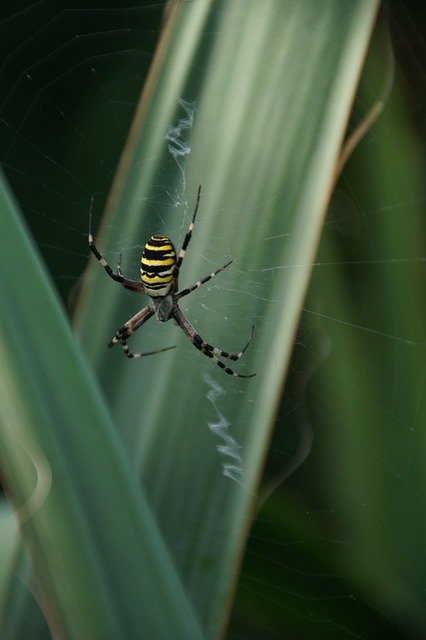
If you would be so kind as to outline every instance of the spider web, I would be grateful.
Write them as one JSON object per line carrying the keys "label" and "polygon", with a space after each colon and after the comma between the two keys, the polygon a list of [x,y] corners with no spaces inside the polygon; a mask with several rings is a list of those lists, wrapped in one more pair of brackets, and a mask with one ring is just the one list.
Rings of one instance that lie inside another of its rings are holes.
{"label": "spider web", "polygon": [[[418,540],[424,537],[425,494],[421,484],[425,439],[420,417],[424,411],[425,380],[424,349],[420,329],[417,335],[399,312],[402,303],[409,309],[414,290],[415,267],[425,262],[424,246],[417,242],[423,230],[416,227],[411,211],[422,205],[422,193],[412,191],[409,170],[396,181],[393,195],[372,200],[362,193],[362,174],[377,171],[377,166],[357,167],[357,152],[351,168],[344,173],[332,202],[320,250],[313,266],[313,283],[305,303],[289,379],[278,412],[275,434],[269,450],[259,516],[252,526],[228,637],[248,640],[299,637],[420,638],[423,631],[411,602],[426,599],[425,558]],[[96,193],[96,212],[102,211],[154,50],[165,5],[128,2],[124,9],[119,2],[63,2],[42,0],[2,6],[0,20],[2,56],[0,70],[0,161],[65,304],[72,306],[73,291],[87,264],[87,213],[91,196]],[[424,42],[409,5],[402,5],[394,21],[399,88],[412,111],[410,126],[416,131],[425,122],[415,84],[423,77]],[[183,96],[181,121],[170,123],[168,134],[172,162],[177,162],[182,176],[182,193],[169,193],[166,176],[157,176],[161,197],[151,203],[150,232],[162,230],[164,203],[180,204],[185,190],[185,134],[192,124],[192,104]],[[397,576],[384,565],[376,583],[390,581],[388,606],[378,610],[374,593],[363,589],[368,562],[350,550],[368,548],[368,541],[375,541],[370,553],[379,555],[390,543],[385,534],[392,525],[401,530],[400,546],[392,549],[402,569]],[[345,514],[345,496],[339,496],[334,485],[351,486],[348,477],[359,478],[366,457],[377,475],[352,486],[356,511]],[[258,272],[241,274],[240,288],[249,296],[262,296],[262,280],[269,270],[299,267],[273,264]],[[107,256],[113,266],[121,251],[126,263],[137,261],[141,246],[116,229],[117,255]],[[387,131],[395,154],[401,137],[385,114],[363,142],[373,148],[377,137]],[[379,231],[382,219],[399,220],[404,215],[404,244],[385,242]],[[353,310],[347,316],[332,300],[337,280],[344,291],[348,281],[352,282]],[[220,405],[221,390],[211,385],[212,423],[227,424]],[[367,406],[382,431],[369,431],[369,426],[356,421],[359,406]],[[232,427],[220,435],[240,470],[240,450],[231,438]],[[359,367],[348,374],[344,358],[348,340]],[[389,290],[392,306],[380,310],[380,288]],[[377,280],[377,298],[364,295],[370,279]],[[211,310],[207,296],[199,295],[199,310]],[[259,239],[271,246],[284,237],[279,234]],[[355,106],[355,118],[366,111],[361,97]],[[347,557],[360,566],[348,571]],[[371,384],[385,372],[381,385]],[[187,219],[183,215],[181,231],[184,235]],[[415,368],[419,375],[410,378],[408,372]],[[213,287],[225,287],[218,278]],[[223,316],[233,311],[222,308]]]}

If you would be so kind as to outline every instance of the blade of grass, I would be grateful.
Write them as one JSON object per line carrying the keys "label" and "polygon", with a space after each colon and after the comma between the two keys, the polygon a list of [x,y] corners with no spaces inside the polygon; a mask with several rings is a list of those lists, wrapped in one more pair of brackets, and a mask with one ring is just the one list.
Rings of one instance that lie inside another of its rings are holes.
{"label": "blade of grass", "polygon": [[19,535],[16,518],[10,506],[4,501],[0,506],[0,637],[4,640],[14,640],[28,636],[28,630],[31,629],[31,638],[35,640],[39,638],[48,640],[51,636],[33,591],[32,571],[28,556],[24,551]]}
{"label": "blade of grass", "polygon": [[53,635],[66,638],[147,637],[200,637],[197,620],[188,602],[143,493],[139,488],[96,386],[75,343],[43,269],[20,222],[12,196],[1,182],[0,187],[0,236],[8,239],[2,250],[0,316],[2,329],[0,341],[0,453],[2,480],[18,511],[22,534],[32,562],[38,595]]}
{"label": "blade of grass", "polygon": [[[190,594],[201,616],[209,637],[215,637],[223,617],[247,527],[248,519],[314,256],[348,115],[378,4],[370,1],[338,2],[237,2],[227,3],[198,2],[185,5],[176,19],[166,47],[161,47],[129,139],[110,201],[101,237],[101,250],[121,252],[115,235],[141,244],[160,220],[149,221],[138,203],[157,201],[162,181],[161,232],[182,239],[199,182],[204,188],[196,227],[181,276],[186,285],[233,257],[235,262],[215,282],[182,301],[182,306],[205,339],[227,349],[239,349],[255,320],[256,337],[237,369],[243,373],[257,372],[255,380],[237,380],[227,377],[167,327],[145,326],[134,340],[136,350],[151,343],[154,332],[165,346],[177,341],[180,348],[145,361],[128,361],[119,353],[108,352],[104,347],[112,332],[142,305],[140,296],[133,299],[107,278],[97,263],[91,265],[76,317],[76,326],[107,393],[118,428],[148,491]],[[163,135],[178,118],[176,111],[179,97],[196,102],[196,118],[191,140],[191,153],[182,175],[169,158]],[[222,465],[234,463],[237,482],[228,479]],[[237,442],[233,450],[220,449],[230,435]]]}

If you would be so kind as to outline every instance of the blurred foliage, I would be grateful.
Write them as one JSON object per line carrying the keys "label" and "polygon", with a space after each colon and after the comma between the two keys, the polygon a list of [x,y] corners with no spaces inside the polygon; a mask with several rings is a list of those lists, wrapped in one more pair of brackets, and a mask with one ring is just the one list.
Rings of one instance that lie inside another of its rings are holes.
{"label": "blurred foliage", "polygon": [[[357,149],[340,180],[328,216],[296,342],[290,374],[283,396],[266,465],[264,487],[291,469],[296,456],[306,453],[307,459],[261,507],[250,532],[228,636],[233,639],[320,638],[422,639],[425,622],[422,602],[426,599],[424,452],[424,284],[424,193],[421,181],[424,153],[424,37],[418,25],[424,23],[425,9],[416,3],[394,2],[389,8],[396,63],[396,81],[385,111]],[[123,11],[119,2],[91,2],[92,10],[103,9],[102,38],[84,38],[93,31],[93,12],[63,10],[51,30],[48,23],[59,13],[55,2],[38,3],[12,20],[17,8],[4,6],[3,27],[0,160],[66,305],[87,262],[86,238],[87,210],[91,194],[97,191],[97,210],[102,210],[156,43],[163,6],[129,1]],[[380,26],[355,106],[353,126],[373,102],[386,71]],[[109,115],[107,88],[120,85],[121,117],[115,111],[106,137],[103,124]],[[127,26],[142,8],[143,50],[136,45]],[[39,88],[54,79],[55,97]],[[19,98],[11,104],[7,98],[12,89]],[[25,114],[18,105],[38,105]],[[82,111],[81,104],[92,106],[92,115]],[[103,78],[96,93],[94,78]],[[130,56],[135,73],[128,74]],[[51,154],[56,159],[57,171],[52,167]],[[66,113],[57,107],[65,101]]]}
{"label": "blurred foliage", "polygon": [[[285,481],[262,507],[252,527],[242,569],[229,637],[234,639],[321,638],[418,639],[424,637],[426,584],[425,526],[424,431],[426,421],[424,397],[425,371],[425,233],[423,172],[425,152],[424,65],[425,40],[417,27],[425,17],[424,9],[396,2],[389,17],[396,68],[393,89],[383,112],[349,160],[331,202],[301,322],[290,369],[266,465],[265,488],[285,477]],[[384,22],[378,23],[354,109],[352,128],[376,98],[389,70],[384,43]],[[289,477],[295,461],[306,456],[308,460]],[[251,613],[257,611],[255,625]]]}

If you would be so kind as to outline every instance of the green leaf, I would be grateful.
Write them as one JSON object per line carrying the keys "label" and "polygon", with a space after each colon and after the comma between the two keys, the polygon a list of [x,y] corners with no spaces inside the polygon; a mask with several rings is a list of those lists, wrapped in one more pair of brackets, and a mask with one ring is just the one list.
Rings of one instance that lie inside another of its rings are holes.
{"label": "green leaf", "polygon": [[[104,348],[116,329],[147,302],[113,284],[93,257],[76,313],[76,329],[100,379],[120,435],[147,492],[190,597],[200,615],[207,637],[216,637],[229,607],[229,598],[256,493],[257,486],[330,193],[336,163],[377,6],[374,1],[338,3],[234,1],[180,3],[165,32],[118,171],[102,227],[96,234],[96,244],[114,268],[119,252],[124,252],[124,273],[134,279],[139,266],[126,261],[127,244],[141,244],[154,231],[169,234],[179,248],[194,208],[197,186],[202,183],[202,197],[194,234],[179,278],[183,288],[232,258],[234,263],[209,284],[182,300],[181,306],[205,340],[224,349],[239,350],[255,324],[255,339],[234,369],[244,374],[255,372],[258,377],[247,380],[228,377],[193,348],[177,328],[149,322],[132,338],[131,349],[142,351],[177,344],[178,349],[141,360],[127,361],[117,346],[114,353]],[[190,134],[191,154],[177,166],[169,154],[164,137],[170,126],[189,113],[179,106],[179,98],[194,104],[195,121]],[[151,212],[150,202],[165,202],[160,212]]]}
{"label": "green leaf", "polygon": [[128,462],[93,379],[74,340],[45,272],[18,217],[15,204],[5,185],[0,184],[0,236],[7,239],[2,251],[0,315],[2,329],[0,343],[1,378],[0,391],[0,449],[2,476],[17,511],[23,538],[31,559],[39,597],[53,636],[70,638],[141,637],[201,637],[195,613],[191,609],[146,499]]}

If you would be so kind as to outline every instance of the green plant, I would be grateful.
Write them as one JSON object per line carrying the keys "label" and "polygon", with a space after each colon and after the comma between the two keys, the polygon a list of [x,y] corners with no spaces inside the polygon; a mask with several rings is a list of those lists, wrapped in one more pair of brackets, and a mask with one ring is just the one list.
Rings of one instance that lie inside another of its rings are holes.
{"label": "green plant", "polygon": [[[196,230],[183,275],[188,283],[233,256],[234,264],[221,276],[221,288],[212,287],[191,304],[191,314],[205,337],[216,336],[222,347],[238,350],[240,337],[255,321],[256,335],[244,371],[257,371],[256,379],[234,381],[208,369],[208,363],[179,337],[177,350],[137,364],[104,348],[116,328],[141,304],[110,281],[94,259],[86,273],[74,312],[75,340],[6,185],[2,192],[1,234],[8,241],[3,254],[1,314],[2,321],[1,448],[2,476],[21,524],[22,538],[30,557],[38,597],[52,633],[58,637],[172,637],[217,637],[224,627],[261,472],[328,203],[334,171],[377,7],[374,1],[343,3],[331,0],[322,3],[260,2],[173,3],[116,175],[99,235],[102,251],[119,254],[121,238],[142,243],[152,225],[142,204],[161,201],[161,230],[176,240],[182,237],[198,184],[203,183],[203,196]],[[196,104],[196,116],[189,136],[191,153],[184,164],[173,162],[163,135],[183,114],[179,97]],[[232,425],[232,438],[241,448],[241,459],[216,451],[229,432],[208,430],[222,419]],[[35,608],[21,596],[22,605],[3,609],[3,624],[10,629]],[[136,338],[167,345],[177,340],[172,328],[159,325]],[[4,563],[24,562],[11,543]],[[15,583],[2,602],[14,602],[20,586]],[[10,541],[17,535],[8,522],[5,534]],[[82,213],[81,229],[85,233],[87,216]]]}

